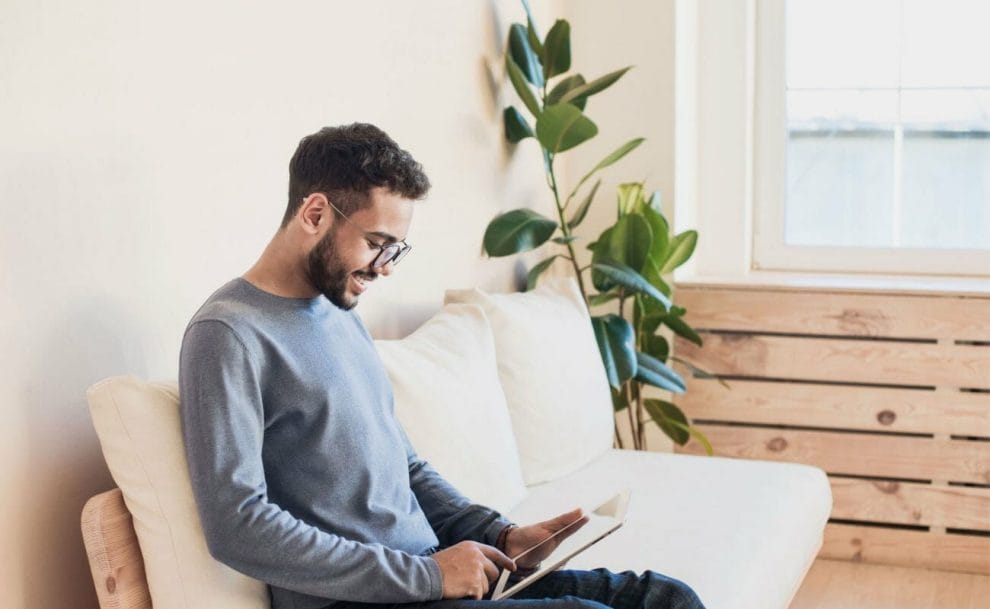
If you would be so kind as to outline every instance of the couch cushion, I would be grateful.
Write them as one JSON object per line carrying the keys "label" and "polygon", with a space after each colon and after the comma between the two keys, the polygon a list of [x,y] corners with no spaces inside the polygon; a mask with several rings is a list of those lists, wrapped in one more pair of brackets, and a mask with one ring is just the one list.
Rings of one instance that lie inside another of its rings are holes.
{"label": "couch cushion", "polygon": [[154,609],[270,609],[268,589],[264,583],[247,577],[214,560],[209,553],[201,527],[189,478],[180,427],[177,383],[148,383],[134,377],[112,377],[91,387],[88,392],[91,415],[111,474],[123,493],[140,544]]}
{"label": "couch cushion", "polygon": [[536,522],[578,506],[592,508],[622,489],[632,489],[626,526],[569,562],[568,568],[585,569],[605,567],[614,571],[651,569],[679,579],[693,587],[707,607],[723,609],[786,609],[821,546],[823,531],[832,507],[830,487],[824,471],[807,465],[663,453],[611,450],[579,471],[556,481],[532,487],[527,498],[509,514],[516,523]]}
{"label": "couch cushion", "polygon": [[568,278],[546,279],[534,291],[514,294],[489,294],[477,289],[447,291],[446,301],[478,304],[484,308],[494,335],[499,377],[505,393],[519,450],[524,478],[528,485],[555,479],[578,469],[612,447],[614,427],[610,394],[588,313],[575,281]]}
{"label": "couch cushion", "polygon": [[375,343],[393,386],[396,413],[416,451],[458,489],[474,501],[506,512],[526,495],[515,441],[503,391],[498,379],[494,342],[487,318],[480,306],[451,303],[404,340],[380,340]]}

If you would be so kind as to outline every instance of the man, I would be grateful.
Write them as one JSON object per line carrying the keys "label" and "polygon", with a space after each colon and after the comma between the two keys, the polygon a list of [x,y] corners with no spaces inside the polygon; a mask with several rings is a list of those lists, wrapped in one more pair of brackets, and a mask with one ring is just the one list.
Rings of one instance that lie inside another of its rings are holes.
{"label": "man", "polygon": [[[183,431],[192,482],[210,552],[221,562],[270,585],[274,609],[310,609],[440,602],[453,609],[480,602],[501,569],[532,568],[557,546],[554,542],[516,562],[510,558],[583,516],[579,509],[535,525],[516,527],[492,509],[470,503],[415,453],[394,415],[390,384],[368,333],[353,309],[373,280],[390,274],[410,248],[405,242],[415,200],[425,197],[430,185],[420,165],[384,133],[370,124],[326,128],[302,139],[290,163],[289,201],[281,226],[254,267],[215,292],[192,318],[183,340],[179,374]],[[548,576],[513,599],[500,602],[508,609],[536,606],[598,606],[594,599],[618,607],[701,607],[694,593],[680,582],[652,573],[642,575],[568,571]]]}

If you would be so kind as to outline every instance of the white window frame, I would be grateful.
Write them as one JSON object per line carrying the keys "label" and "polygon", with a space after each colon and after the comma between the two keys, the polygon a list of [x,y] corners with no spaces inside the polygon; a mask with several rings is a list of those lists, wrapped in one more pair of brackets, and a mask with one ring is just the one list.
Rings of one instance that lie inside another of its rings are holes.
{"label": "white window frame", "polygon": [[785,81],[785,0],[756,0],[753,130],[752,270],[769,271],[894,274],[915,275],[944,275],[956,277],[990,277],[990,250],[795,246],[784,243],[784,210],[786,191],[786,145],[787,139]]}

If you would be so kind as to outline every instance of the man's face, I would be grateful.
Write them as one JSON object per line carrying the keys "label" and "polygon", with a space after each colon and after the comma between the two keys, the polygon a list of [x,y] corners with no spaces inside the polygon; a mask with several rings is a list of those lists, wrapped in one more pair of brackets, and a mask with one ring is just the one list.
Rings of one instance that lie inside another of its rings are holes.
{"label": "man's face", "polygon": [[381,250],[378,246],[404,239],[411,223],[413,207],[412,201],[382,188],[374,188],[369,193],[370,205],[349,215],[349,222],[328,206],[327,212],[333,220],[329,229],[309,253],[307,268],[308,278],[313,287],[327,297],[334,305],[343,310],[349,310],[358,304],[358,297],[379,275],[390,275],[394,266],[390,263],[378,269],[372,268],[372,263]]}

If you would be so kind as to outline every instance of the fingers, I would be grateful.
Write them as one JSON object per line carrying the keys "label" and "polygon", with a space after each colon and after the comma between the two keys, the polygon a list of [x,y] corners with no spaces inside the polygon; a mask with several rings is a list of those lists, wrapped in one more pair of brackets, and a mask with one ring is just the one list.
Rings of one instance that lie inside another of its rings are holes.
{"label": "fingers", "polygon": [[498,567],[491,561],[486,559],[483,563],[484,572],[489,586],[495,582],[498,579],[500,571]]}
{"label": "fingers", "polygon": [[[579,507],[558,516],[544,523],[544,525],[553,530],[558,530],[573,524],[577,521],[583,518],[587,522],[588,518],[584,513],[583,509]],[[576,524],[575,526],[583,526],[584,522],[580,524]]]}
{"label": "fingers", "polygon": [[514,572],[516,568],[515,562],[495,547],[484,545],[478,545],[479,548],[486,558],[492,562],[497,567],[507,569]]}

